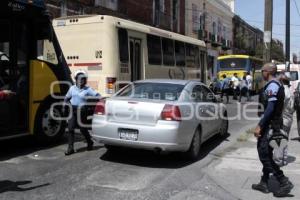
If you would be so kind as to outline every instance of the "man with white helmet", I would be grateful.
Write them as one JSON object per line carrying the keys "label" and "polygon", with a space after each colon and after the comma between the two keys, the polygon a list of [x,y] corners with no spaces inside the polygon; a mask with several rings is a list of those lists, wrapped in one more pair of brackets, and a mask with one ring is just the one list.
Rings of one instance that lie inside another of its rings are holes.
{"label": "man with white helmet", "polygon": [[100,99],[100,94],[91,88],[87,86],[87,80],[88,76],[86,72],[82,70],[75,71],[75,84],[69,90],[65,98],[65,102],[70,102],[72,108],[71,113],[72,111],[72,116],[68,123],[69,134],[68,137],[68,148],[65,154],[67,156],[75,153],[74,148],[74,137],[75,131],[74,133],[75,128],[79,128],[81,132],[85,138],[87,142],[87,150],[90,151],[93,149],[93,142],[87,128],[81,125],[87,122],[87,114],[86,105],[88,97],[99,97]]}

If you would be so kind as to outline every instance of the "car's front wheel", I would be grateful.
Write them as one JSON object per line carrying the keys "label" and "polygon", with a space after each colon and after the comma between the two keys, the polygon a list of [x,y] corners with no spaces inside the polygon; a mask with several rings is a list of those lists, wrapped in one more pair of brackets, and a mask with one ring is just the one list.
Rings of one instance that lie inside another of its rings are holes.
{"label": "car's front wheel", "polygon": [[189,149],[186,153],[186,155],[189,160],[193,160],[193,161],[199,158],[201,145],[201,131],[199,127],[195,132]]}

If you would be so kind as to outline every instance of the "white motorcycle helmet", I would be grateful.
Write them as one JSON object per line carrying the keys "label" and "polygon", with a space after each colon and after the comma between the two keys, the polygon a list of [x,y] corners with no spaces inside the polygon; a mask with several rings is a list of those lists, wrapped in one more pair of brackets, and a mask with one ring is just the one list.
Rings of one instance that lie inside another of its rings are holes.
{"label": "white motorcycle helmet", "polygon": [[76,81],[79,75],[81,75],[81,78],[88,78],[88,75],[86,71],[82,70],[78,70],[74,73],[74,77]]}

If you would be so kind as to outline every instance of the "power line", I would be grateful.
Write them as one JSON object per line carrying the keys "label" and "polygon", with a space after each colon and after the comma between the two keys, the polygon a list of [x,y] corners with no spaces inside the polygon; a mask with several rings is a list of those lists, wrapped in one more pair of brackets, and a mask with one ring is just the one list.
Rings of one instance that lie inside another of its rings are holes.
{"label": "power line", "polygon": [[[257,23],[261,24],[265,24],[264,23],[263,21],[252,20],[246,19],[246,21]],[[286,26],[286,24],[284,23],[275,23],[272,25],[282,26]],[[291,26],[293,26],[300,27],[300,24],[291,24]]]}
{"label": "power line", "polygon": [[300,18],[300,12],[296,1],[294,0],[294,1],[296,8],[297,12]]}
{"label": "power line", "polygon": [[[285,34],[281,33],[272,33],[275,35],[285,36]],[[290,35],[293,37],[300,37],[300,35]]]}

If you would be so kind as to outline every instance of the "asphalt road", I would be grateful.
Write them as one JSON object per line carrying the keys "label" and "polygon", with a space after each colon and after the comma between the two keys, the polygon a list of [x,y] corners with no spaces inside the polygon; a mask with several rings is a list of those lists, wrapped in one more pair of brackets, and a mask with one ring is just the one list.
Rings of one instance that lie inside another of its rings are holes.
{"label": "asphalt road", "polygon": [[[231,193],[213,181],[205,171],[216,158],[216,154],[225,153],[237,142],[237,138],[247,130],[254,126],[255,121],[242,118],[230,121],[229,134],[225,140],[217,136],[205,143],[202,148],[202,152],[201,156],[197,162],[189,162],[183,159],[182,155],[174,154],[159,155],[149,151],[133,150],[123,149],[110,155],[101,144],[97,144],[95,150],[91,152],[85,152],[85,144],[79,136],[76,145],[77,153],[69,157],[65,157],[64,154],[66,147],[65,141],[55,146],[41,147],[33,143],[30,137],[0,142],[0,199],[10,200],[27,199],[33,200],[38,199],[48,200],[57,199],[63,200],[72,199],[80,200],[87,199],[108,200],[115,199],[147,199],[151,200],[166,199],[174,200],[191,199],[225,199],[231,200],[236,199]],[[230,116],[234,116],[238,109],[238,104],[228,104],[228,111]],[[255,116],[255,113],[251,113],[250,116]]]}

